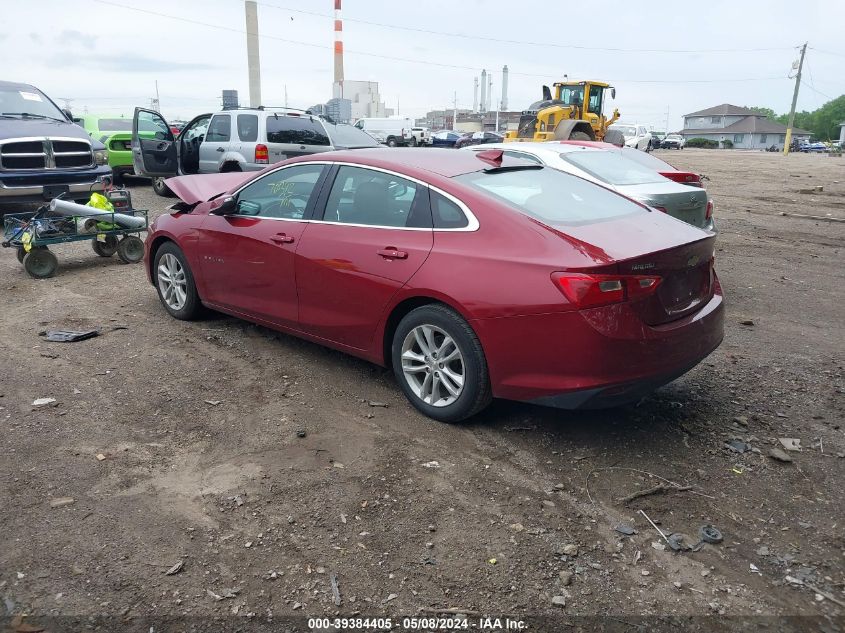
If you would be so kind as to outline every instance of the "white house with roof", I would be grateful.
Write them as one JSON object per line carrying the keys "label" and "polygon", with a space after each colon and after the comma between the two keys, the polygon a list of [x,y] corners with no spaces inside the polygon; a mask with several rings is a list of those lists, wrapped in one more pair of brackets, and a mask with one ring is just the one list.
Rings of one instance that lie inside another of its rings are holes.
{"label": "white house with roof", "polygon": [[[688,140],[692,138],[704,138],[719,142],[729,140],[737,149],[764,149],[774,145],[782,150],[785,140],[786,126],[749,109],[729,104],[723,104],[696,112],[684,115],[684,129],[679,132]],[[811,132],[793,127],[793,139],[799,141],[810,140]]]}

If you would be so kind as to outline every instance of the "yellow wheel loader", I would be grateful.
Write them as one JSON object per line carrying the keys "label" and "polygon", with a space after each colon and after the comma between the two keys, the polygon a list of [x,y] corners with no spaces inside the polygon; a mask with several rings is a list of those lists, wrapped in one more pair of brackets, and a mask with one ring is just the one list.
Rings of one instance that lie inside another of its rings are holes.
{"label": "yellow wheel loader", "polygon": [[621,135],[607,128],[620,117],[618,109],[614,109],[612,117],[606,118],[603,113],[605,98],[608,93],[615,100],[615,88],[604,82],[588,81],[584,82],[554,82],[554,99],[548,86],[543,85],[543,100],[534,103],[521,113],[518,130],[506,132],[505,141],[518,142],[564,140],[595,140],[622,144],[624,140]]}

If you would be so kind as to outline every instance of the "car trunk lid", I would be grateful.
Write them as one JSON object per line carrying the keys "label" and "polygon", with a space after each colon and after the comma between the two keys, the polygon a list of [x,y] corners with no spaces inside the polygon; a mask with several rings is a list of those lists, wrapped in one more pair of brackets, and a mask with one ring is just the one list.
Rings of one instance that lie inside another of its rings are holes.
{"label": "car trunk lid", "polygon": [[631,185],[617,187],[620,192],[641,202],[662,211],[675,218],[700,228],[706,227],[707,222],[706,213],[708,196],[705,190],[695,187],[690,187],[669,181],[659,183],[652,183],[641,185]]}

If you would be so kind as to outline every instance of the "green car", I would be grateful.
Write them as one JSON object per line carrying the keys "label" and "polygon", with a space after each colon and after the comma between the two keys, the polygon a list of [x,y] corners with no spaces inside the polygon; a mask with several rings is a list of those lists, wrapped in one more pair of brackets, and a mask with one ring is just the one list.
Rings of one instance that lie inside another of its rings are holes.
{"label": "green car", "polygon": [[[83,114],[74,116],[73,121],[88,132],[91,138],[99,141],[105,145],[108,151],[108,164],[113,170],[115,181],[119,183],[124,174],[134,175],[131,147],[132,131],[132,118],[114,115]],[[148,131],[141,130],[139,136],[151,138],[155,135],[152,129]]]}

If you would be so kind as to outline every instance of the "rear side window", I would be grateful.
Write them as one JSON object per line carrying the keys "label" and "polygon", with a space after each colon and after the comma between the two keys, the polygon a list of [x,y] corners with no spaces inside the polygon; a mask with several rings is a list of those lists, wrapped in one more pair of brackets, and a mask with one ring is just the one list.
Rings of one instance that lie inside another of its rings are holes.
{"label": "rear side window", "polygon": [[258,133],[258,116],[253,114],[239,114],[237,117],[237,126],[239,139],[243,142],[253,142],[257,141]]}
{"label": "rear side window", "polygon": [[525,214],[551,225],[561,224],[568,225],[590,224],[648,211],[624,197],[586,180],[563,172],[547,168],[492,172],[475,172],[454,177],[459,181],[485,193]]}
{"label": "rear side window", "polygon": [[212,119],[205,138],[206,142],[225,142],[230,140],[231,132],[231,119],[230,115],[215,115]]}
{"label": "rear side window", "polygon": [[451,229],[464,228],[468,226],[469,222],[462,209],[455,203],[437,192],[432,190],[430,193],[431,197],[431,204],[433,216],[433,224],[435,229]]}
{"label": "rear side window", "polygon": [[267,134],[267,141],[271,143],[281,143],[326,146],[330,145],[329,138],[319,121],[306,117],[292,117],[284,116],[278,117],[268,116],[266,120]]}
{"label": "rear side window", "polygon": [[359,167],[340,166],[327,202],[323,220],[348,224],[385,227],[431,228],[431,216],[425,188],[411,181],[394,175]]}

